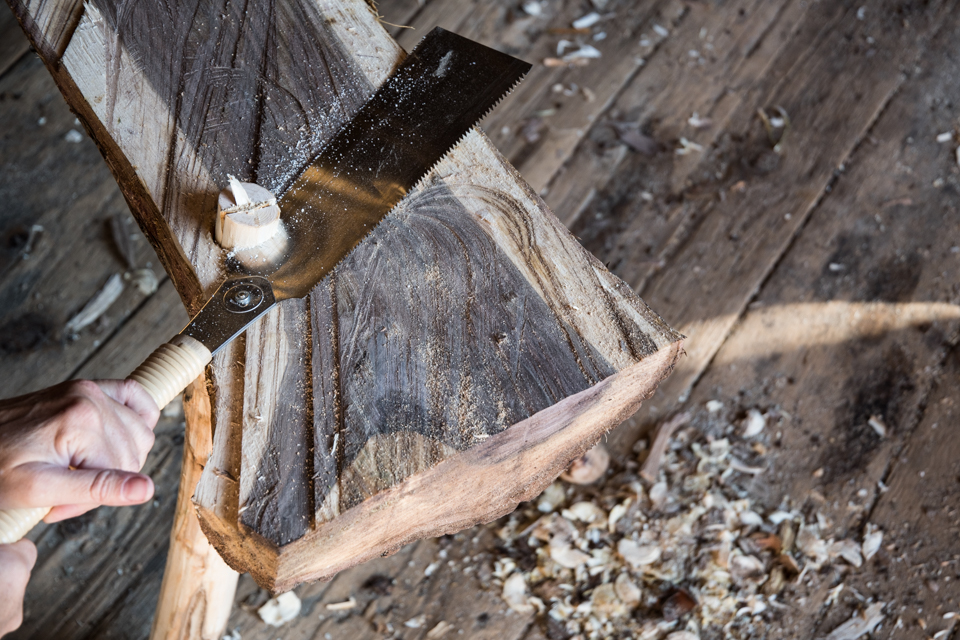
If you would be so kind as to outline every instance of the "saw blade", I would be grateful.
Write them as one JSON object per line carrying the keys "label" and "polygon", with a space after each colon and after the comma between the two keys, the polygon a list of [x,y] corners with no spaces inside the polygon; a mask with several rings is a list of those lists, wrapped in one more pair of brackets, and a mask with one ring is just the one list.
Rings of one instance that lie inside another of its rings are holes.
{"label": "saw blade", "polygon": [[268,264],[254,266],[232,263],[233,274],[182,333],[201,340],[213,353],[279,300],[306,296],[316,284],[323,280],[428,173],[526,74],[532,65],[437,27],[426,36],[351,119],[320,151],[278,200],[286,238],[286,249]]}
{"label": "saw blade", "polygon": [[425,38],[347,124],[311,162],[279,200],[282,218],[290,237],[291,251],[276,271],[265,275],[271,282],[277,300],[304,296],[321,280],[381,221],[456,143],[522,78],[531,65],[437,27]]}

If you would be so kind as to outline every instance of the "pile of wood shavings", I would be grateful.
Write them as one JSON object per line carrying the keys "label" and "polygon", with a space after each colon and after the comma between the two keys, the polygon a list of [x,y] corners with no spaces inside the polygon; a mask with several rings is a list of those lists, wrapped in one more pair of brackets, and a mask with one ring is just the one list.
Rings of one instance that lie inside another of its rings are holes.
{"label": "pile of wood shavings", "polygon": [[[760,637],[779,611],[786,608],[784,588],[799,582],[806,573],[840,561],[858,568],[878,551],[883,533],[868,524],[863,541],[823,539],[826,522],[816,513],[809,522],[785,500],[776,512],[758,513],[740,483],[764,472],[764,447],[744,436],[708,440],[697,428],[686,428],[671,436],[652,483],[640,478],[633,463],[598,487],[578,487],[558,482],[497,525],[502,547],[493,572],[506,603],[520,613],[540,613],[550,639],[634,638],[641,640]],[[835,629],[830,640],[852,640],[865,632],[859,626],[855,630]],[[882,603],[876,603],[869,629],[882,622]],[[744,434],[755,430],[748,424]]]}

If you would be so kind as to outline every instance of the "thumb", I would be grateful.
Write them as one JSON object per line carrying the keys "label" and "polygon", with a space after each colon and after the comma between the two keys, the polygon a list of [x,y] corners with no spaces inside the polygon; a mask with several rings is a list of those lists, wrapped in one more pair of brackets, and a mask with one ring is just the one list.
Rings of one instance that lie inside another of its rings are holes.
{"label": "thumb", "polygon": [[11,494],[19,496],[20,507],[74,505],[82,504],[91,507],[100,505],[121,506],[140,504],[153,497],[154,485],[151,478],[143,474],[111,469],[72,469],[51,465],[39,470],[36,465],[25,465],[16,469],[14,477],[10,478]]}

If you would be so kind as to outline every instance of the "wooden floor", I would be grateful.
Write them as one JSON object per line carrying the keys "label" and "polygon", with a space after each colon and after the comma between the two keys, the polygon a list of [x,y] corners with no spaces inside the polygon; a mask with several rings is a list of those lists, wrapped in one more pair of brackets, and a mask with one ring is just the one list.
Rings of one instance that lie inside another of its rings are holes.
{"label": "wooden floor", "polygon": [[[603,54],[580,68],[538,66],[483,126],[493,140],[580,239],[689,340],[683,363],[636,417],[611,434],[608,445],[622,464],[637,437],[679,408],[705,413],[705,402],[717,399],[732,422],[752,407],[784,415],[773,444],[769,474],[757,477],[752,497],[771,510],[789,497],[797,509],[822,512],[839,538],[875,523],[886,532],[883,551],[863,571],[843,576],[828,568],[787,589],[766,638],[820,637],[856,611],[860,597],[884,601],[893,615],[883,638],[957,637],[945,613],[960,610],[960,309],[960,48],[960,6],[954,1],[849,3],[807,0],[610,0],[587,42]],[[74,336],[64,326],[113,275],[132,272],[113,240],[107,221],[128,212],[111,175],[6,9],[0,11],[0,321],[0,396],[16,395],[72,377],[119,377],[187,321],[174,291],[143,237],[134,238],[136,268],[152,268],[159,277],[157,292],[147,295],[130,281],[106,314]],[[497,542],[487,528],[411,545],[395,555],[343,573],[329,583],[302,587],[303,614],[284,629],[269,628],[252,612],[267,596],[243,578],[230,626],[245,639],[424,637],[441,619],[457,629],[444,637],[538,640],[549,636],[541,619],[508,612],[498,593],[464,565],[481,566]],[[35,532],[41,557],[28,591],[25,623],[15,638],[146,638],[162,574],[178,476],[183,420],[174,409],[164,416],[146,471],[157,481],[157,499],[137,509],[106,509]],[[383,0],[384,20],[416,29],[393,29],[406,49],[436,23],[536,63],[557,56],[558,41],[585,36],[570,32],[571,22],[592,9],[587,1],[542,0],[540,16],[527,15],[515,0]],[[324,605],[354,597],[358,606],[336,613]],[[846,583],[838,602],[827,607],[828,590]],[[867,423],[872,416],[887,425],[884,438]],[[429,622],[416,629],[403,623],[423,614]],[[439,569],[425,577],[424,568],[440,559]]]}

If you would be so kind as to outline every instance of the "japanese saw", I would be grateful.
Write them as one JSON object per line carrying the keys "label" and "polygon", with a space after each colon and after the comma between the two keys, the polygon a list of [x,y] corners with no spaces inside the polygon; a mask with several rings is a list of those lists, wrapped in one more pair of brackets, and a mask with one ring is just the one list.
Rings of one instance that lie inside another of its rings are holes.
{"label": "japanese saw", "polygon": [[[161,409],[201,374],[213,355],[279,302],[308,295],[432,169],[459,140],[518,83],[531,68],[529,64],[437,27],[429,33],[353,116],[314,157],[276,202],[284,235],[283,248],[267,260],[244,260],[241,255],[227,259],[227,276],[209,300],[177,336],[159,347],[129,377],[143,386]],[[0,510],[0,544],[17,541],[48,513],[48,508]]]}

